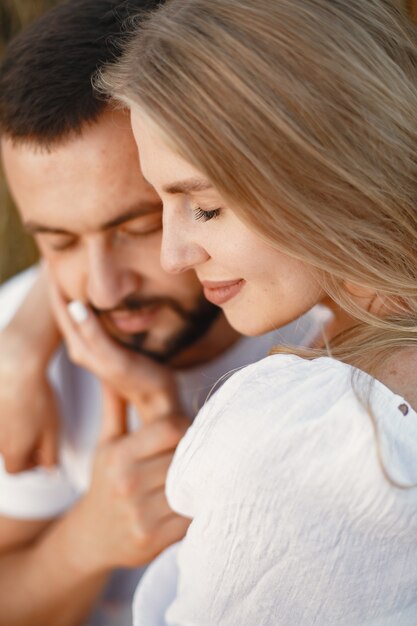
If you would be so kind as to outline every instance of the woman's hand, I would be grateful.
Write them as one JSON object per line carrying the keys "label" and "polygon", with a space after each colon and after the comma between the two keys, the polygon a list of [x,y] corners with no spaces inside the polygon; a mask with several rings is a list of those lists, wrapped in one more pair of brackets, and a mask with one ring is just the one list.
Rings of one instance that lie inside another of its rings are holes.
{"label": "woman's hand", "polygon": [[80,302],[76,302],[77,321],[69,314],[67,303],[51,277],[50,286],[51,300],[55,316],[59,325],[72,361],[94,373],[99,378],[113,387],[120,395],[137,409],[143,422],[152,422],[156,419],[162,419],[174,414],[182,414],[174,377],[171,371],[150,358],[124,348],[115,342],[102,327],[93,311]]}

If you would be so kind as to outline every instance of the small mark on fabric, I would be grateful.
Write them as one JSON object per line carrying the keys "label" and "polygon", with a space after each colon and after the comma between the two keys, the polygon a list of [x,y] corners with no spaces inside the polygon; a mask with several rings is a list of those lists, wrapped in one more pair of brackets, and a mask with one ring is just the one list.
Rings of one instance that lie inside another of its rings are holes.
{"label": "small mark on fabric", "polygon": [[403,403],[399,405],[398,408],[405,417],[408,413],[409,411],[409,408],[407,404]]}

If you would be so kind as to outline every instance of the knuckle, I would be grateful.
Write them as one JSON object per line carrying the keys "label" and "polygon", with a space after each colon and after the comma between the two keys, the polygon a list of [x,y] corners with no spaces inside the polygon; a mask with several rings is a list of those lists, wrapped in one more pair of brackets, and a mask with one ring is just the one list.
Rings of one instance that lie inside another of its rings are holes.
{"label": "knuckle", "polygon": [[116,479],[115,488],[117,495],[128,498],[130,498],[137,494],[139,490],[139,483],[138,479],[128,475],[121,475]]}
{"label": "knuckle", "polygon": [[107,461],[109,465],[113,466],[117,466],[120,464],[121,456],[120,451],[118,448],[109,446],[107,450]]}
{"label": "knuckle", "polygon": [[99,466],[106,471],[107,474],[117,475],[124,463],[124,457],[121,452],[119,448],[111,444],[104,443],[97,449],[96,456],[96,461]]}
{"label": "knuckle", "polygon": [[118,468],[122,465],[124,461],[124,457],[120,449],[116,447],[109,447],[104,452],[106,459],[106,463],[108,467],[113,470]]}
{"label": "knuckle", "polygon": [[147,550],[152,543],[154,538],[154,534],[152,530],[146,527],[141,519],[136,518],[133,528],[133,536],[135,543],[138,549],[142,551]]}

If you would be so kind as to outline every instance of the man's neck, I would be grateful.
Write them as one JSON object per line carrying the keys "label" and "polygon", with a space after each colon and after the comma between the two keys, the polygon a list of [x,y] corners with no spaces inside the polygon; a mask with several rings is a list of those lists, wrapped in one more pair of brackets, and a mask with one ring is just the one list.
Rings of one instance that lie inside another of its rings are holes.
{"label": "man's neck", "polygon": [[222,313],[215,321],[207,333],[198,341],[172,360],[169,364],[176,369],[185,369],[192,368],[215,359],[241,339],[241,335],[230,326]]}

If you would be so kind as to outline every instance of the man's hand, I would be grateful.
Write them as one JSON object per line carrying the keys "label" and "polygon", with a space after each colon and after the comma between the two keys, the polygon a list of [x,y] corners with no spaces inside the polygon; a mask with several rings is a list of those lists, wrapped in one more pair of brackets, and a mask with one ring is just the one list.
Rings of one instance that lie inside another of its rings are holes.
{"label": "man's hand", "polygon": [[[103,382],[103,408],[102,431],[93,466],[91,487],[83,499],[76,505],[82,566],[91,571],[109,570],[116,567],[137,567],[148,563],[165,548],[183,537],[191,521],[175,514],[169,507],[165,494],[165,484],[168,470],[177,445],[191,423],[181,410],[174,377],[169,369],[142,355],[134,353],[120,346],[107,334],[92,311],[86,308],[84,317],[77,322],[69,315],[66,302],[51,277],[51,301],[56,318],[64,337],[71,360],[93,372]],[[126,403],[132,404],[138,410],[143,424],[137,432],[127,434],[126,421]]]}
{"label": "man's hand", "polygon": [[189,425],[188,420],[173,416],[145,424],[138,432],[126,434],[125,402],[107,385],[103,386],[103,409],[102,432],[93,467],[91,487],[85,497],[76,505],[79,531],[79,552],[83,567],[90,571],[105,571],[117,567],[137,567],[146,564],[165,548],[183,537],[191,521],[177,515],[170,509],[165,496],[165,483],[168,469],[176,447]]}

